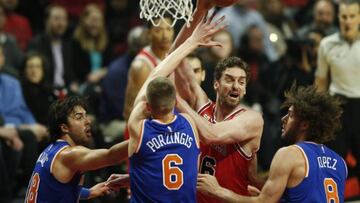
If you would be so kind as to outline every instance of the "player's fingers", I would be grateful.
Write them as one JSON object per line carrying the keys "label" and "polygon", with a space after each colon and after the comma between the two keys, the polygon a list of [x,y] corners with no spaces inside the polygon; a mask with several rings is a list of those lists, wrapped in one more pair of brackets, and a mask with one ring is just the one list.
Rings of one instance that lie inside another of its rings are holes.
{"label": "player's fingers", "polygon": [[206,23],[209,24],[211,23],[216,15],[216,12],[213,12],[209,18],[207,19]]}
{"label": "player's fingers", "polygon": [[217,26],[225,20],[225,16],[223,16],[218,19],[213,23],[212,24],[215,28]]}
{"label": "player's fingers", "polygon": [[228,24],[223,24],[214,28],[212,33],[210,34],[214,34],[222,30],[223,30],[228,27]]}

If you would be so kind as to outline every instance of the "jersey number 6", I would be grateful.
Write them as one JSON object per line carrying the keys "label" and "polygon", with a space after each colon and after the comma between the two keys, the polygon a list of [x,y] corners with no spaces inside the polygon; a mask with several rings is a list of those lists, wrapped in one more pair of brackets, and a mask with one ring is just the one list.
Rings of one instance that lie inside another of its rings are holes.
{"label": "jersey number 6", "polygon": [[163,158],[162,163],[163,181],[163,185],[169,190],[178,190],[183,184],[183,172],[178,166],[183,164],[183,159],[177,154],[168,154]]}

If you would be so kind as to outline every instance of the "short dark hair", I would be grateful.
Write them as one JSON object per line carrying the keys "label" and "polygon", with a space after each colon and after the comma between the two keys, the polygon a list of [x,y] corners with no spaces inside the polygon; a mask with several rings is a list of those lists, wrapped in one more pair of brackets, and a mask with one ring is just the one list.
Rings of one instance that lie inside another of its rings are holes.
{"label": "short dark hair", "polygon": [[196,58],[200,61],[201,65],[201,70],[204,70],[204,65],[203,61],[204,61],[200,54],[197,52],[194,52],[190,53],[188,56],[187,54],[187,58],[192,58],[192,59]]}
{"label": "short dark hair", "polygon": [[323,143],[332,140],[336,137],[335,132],[337,130],[342,126],[340,121],[342,112],[341,101],[336,97],[332,97],[326,92],[317,92],[315,87],[311,86],[303,87],[304,86],[296,87],[295,82],[290,89],[284,93],[286,99],[282,106],[284,108],[288,108],[293,105],[295,116],[301,121],[308,121],[309,125],[307,132],[307,136],[305,139],[308,141],[313,141],[317,143]]}
{"label": "short dark hair", "polygon": [[165,114],[170,112],[174,108],[176,97],[176,93],[175,88],[173,82],[169,79],[165,77],[158,77],[154,79],[148,84],[148,86],[146,92],[146,94],[147,100],[154,113]]}
{"label": "short dark hair", "polygon": [[60,138],[62,136],[62,132],[60,126],[62,124],[68,124],[68,118],[69,116],[76,106],[80,106],[84,108],[85,109],[87,109],[87,103],[85,98],[78,96],[69,96],[62,100],[59,99],[55,101],[51,104],[49,108],[48,119],[48,127],[51,137],[51,142],[53,142]]}
{"label": "short dark hair", "polygon": [[45,8],[45,19],[48,20],[49,20],[51,13],[54,9],[63,9],[66,13],[67,14],[68,14],[66,9],[64,9],[66,8],[58,4],[51,4],[49,5]]}
{"label": "short dark hair", "polygon": [[220,80],[221,77],[224,71],[228,68],[238,67],[246,72],[246,81],[248,82],[250,79],[250,72],[248,64],[245,61],[238,57],[229,57],[223,60],[218,63],[215,69],[214,76],[214,80]]}
{"label": "short dark hair", "polygon": [[43,77],[41,81],[41,82],[45,82],[48,78],[48,70],[49,65],[47,60],[44,56],[43,54],[38,51],[29,51],[25,56],[25,57],[22,62],[21,71],[22,71],[21,74],[23,78],[26,78],[25,74],[27,62],[31,59],[37,57],[41,60],[42,65]]}

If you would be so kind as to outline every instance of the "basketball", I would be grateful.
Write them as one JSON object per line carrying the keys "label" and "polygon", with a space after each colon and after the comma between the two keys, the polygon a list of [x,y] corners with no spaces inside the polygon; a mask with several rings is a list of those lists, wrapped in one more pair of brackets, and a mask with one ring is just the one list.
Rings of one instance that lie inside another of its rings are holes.
{"label": "basketball", "polygon": [[219,7],[225,7],[230,6],[238,2],[238,0],[213,0],[214,4]]}

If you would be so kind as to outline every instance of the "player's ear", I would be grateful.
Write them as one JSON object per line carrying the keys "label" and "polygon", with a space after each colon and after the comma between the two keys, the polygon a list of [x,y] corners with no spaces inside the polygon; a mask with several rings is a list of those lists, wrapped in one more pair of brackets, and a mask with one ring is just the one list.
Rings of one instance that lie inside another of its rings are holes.
{"label": "player's ear", "polygon": [[60,124],[60,128],[63,134],[68,134],[69,132],[69,128],[67,124]]}
{"label": "player's ear", "polygon": [[202,83],[205,79],[206,75],[206,71],[203,69],[202,68],[201,75],[202,75],[201,77],[201,81]]}
{"label": "player's ear", "polygon": [[218,80],[214,80],[214,90],[216,91],[219,87],[219,81]]}
{"label": "player's ear", "polygon": [[146,110],[149,112],[151,112],[151,107],[149,103],[147,101],[146,104]]}

